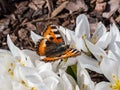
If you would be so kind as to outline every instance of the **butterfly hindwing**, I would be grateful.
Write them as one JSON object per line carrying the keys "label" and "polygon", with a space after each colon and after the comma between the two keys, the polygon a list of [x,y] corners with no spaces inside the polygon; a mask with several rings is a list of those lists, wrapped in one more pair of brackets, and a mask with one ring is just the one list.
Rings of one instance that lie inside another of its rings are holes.
{"label": "butterfly hindwing", "polygon": [[67,45],[62,44],[64,43],[56,43],[49,41],[46,39],[41,39],[40,42],[39,41],[37,46],[39,47],[37,47],[38,49],[37,48],[38,52],[37,50],[38,55],[42,56],[46,55],[44,56],[50,57],[59,56],[64,53],[64,51],[68,49],[70,47]]}
{"label": "butterfly hindwing", "polygon": [[59,59],[63,59],[71,57],[74,57],[80,55],[80,52],[79,51],[75,49],[70,48],[66,50],[61,56],[57,57],[58,56],[54,57],[47,57],[43,58],[43,60],[48,62],[49,61],[55,61]]}

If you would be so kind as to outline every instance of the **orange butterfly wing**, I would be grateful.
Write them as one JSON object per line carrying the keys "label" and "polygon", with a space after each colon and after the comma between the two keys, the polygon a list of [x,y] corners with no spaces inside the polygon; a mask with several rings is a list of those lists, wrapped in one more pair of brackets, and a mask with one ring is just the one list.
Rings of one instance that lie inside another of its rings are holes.
{"label": "orange butterfly wing", "polygon": [[57,44],[61,43],[59,44],[63,43],[63,40],[61,35],[59,31],[58,32],[58,27],[54,25],[49,25],[43,34],[43,36],[44,38],[39,41],[36,46],[37,46],[37,51],[38,55],[45,55],[46,49],[48,47],[49,47],[47,43],[46,44],[47,41],[55,43],[59,43]]}
{"label": "orange butterfly wing", "polygon": [[71,48],[68,49],[64,52],[65,53],[58,57],[47,57],[43,58],[43,60],[48,62],[53,61],[60,59],[64,59],[62,58],[66,59],[65,58],[73,57],[77,56],[81,54],[81,52],[75,49]]}
{"label": "orange butterfly wing", "polygon": [[49,25],[47,29],[43,34],[43,37],[55,43],[62,43],[63,41],[62,37],[59,31],[58,32],[58,27],[54,25]]}
{"label": "orange butterfly wing", "polygon": [[76,57],[74,56],[80,55],[80,51],[77,50],[72,48],[69,48],[68,45],[63,45],[65,44],[61,35],[58,29],[59,29],[58,27],[54,25],[50,25],[50,27],[49,25],[46,31],[45,29],[45,33],[44,31],[43,36],[44,38],[39,41],[41,42],[38,42],[38,46],[37,44],[38,48],[37,51],[38,55],[43,56],[45,57],[42,57],[42,60],[45,61],[54,61],[60,59],[71,57]]}

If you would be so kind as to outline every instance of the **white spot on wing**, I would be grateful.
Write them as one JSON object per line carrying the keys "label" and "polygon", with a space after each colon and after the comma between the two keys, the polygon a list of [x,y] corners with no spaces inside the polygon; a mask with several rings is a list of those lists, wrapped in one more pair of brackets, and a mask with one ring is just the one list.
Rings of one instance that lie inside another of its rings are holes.
{"label": "white spot on wing", "polygon": [[52,29],[53,32],[57,32],[59,30],[55,29]]}
{"label": "white spot on wing", "polygon": [[46,45],[47,39],[44,39],[44,47],[46,47]]}
{"label": "white spot on wing", "polygon": [[61,37],[61,35],[59,34],[55,34],[56,37]]}
{"label": "white spot on wing", "polygon": [[40,56],[40,59],[42,59],[46,58],[46,56]]}
{"label": "white spot on wing", "polygon": [[47,35],[46,38],[49,39],[50,37],[50,35]]}

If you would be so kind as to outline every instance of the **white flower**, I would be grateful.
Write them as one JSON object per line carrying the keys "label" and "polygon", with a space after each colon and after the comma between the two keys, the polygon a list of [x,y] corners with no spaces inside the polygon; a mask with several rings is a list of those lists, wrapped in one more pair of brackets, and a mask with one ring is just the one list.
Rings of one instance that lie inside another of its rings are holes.
{"label": "white flower", "polygon": [[105,76],[109,81],[110,82],[106,82],[104,81],[97,84],[95,90],[120,90],[120,64],[119,66],[120,62],[120,61],[116,60],[113,58],[107,58],[103,60],[100,66],[102,71]]}
{"label": "white flower", "polygon": [[[28,55],[35,54],[34,52],[28,50],[24,50],[22,51],[13,44],[9,36],[8,34],[7,38],[7,42],[9,47],[11,51],[10,53],[9,51],[0,49],[0,69],[1,67],[0,74],[0,82],[2,86],[0,88],[2,90],[79,90],[79,89],[78,85],[77,85],[72,77],[65,73],[65,71],[61,70],[57,73],[53,72],[52,64],[50,63],[46,63],[41,61],[37,58],[29,57]],[[2,85],[3,81],[6,86]],[[31,58],[34,60],[34,61],[31,61]],[[59,76],[58,74],[59,72]]]}
{"label": "white flower", "polygon": [[91,79],[87,71],[88,70],[86,70],[82,67],[80,62],[78,62],[77,67],[77,80],[79,87],[80,85],[80,90],[94,90],[94,83]]}
{"label": "white flower", "polygon": [[24,66],[28,66],[33,67],[33,63],[31,62],[30,57],[24,54],[19,48],[14,45],[9,36],[8,34],[7,37],[7,43],[10,50],[12,54],[16,59],[15,62],[16,62],[21,65]]}
{"label": "white flower", "polygon": [[107,32],[107,31],[104,25],[100,22],[96,28],[96,29],[92,36],[90,34],[90,30],[89,23],[87,17],[83,14],[82,14],[78,16],[76,20],[76,21],[75,36],[72,37],[75,44],[75,46],[78,50],[82,50],[81,49],[86,52],[88,52],[88,50],[85,44],[84,38],[85,39],[87,39],[88,40],[97,46],[99,46],[101,48],[105,49],[107,47],[111,40],[111,32]]}
{"label": "white flower", "polygon": [[[107,56],[106,52],[103,50],[106,49],[108,47],[111,41],[113,35],[112,34],[113,31],[107,32],[107,31],[104,25],[100,22],[96,28],[96,29],[92,36],[90,34],[90,30],[89,23],[87,17],[83,14],[82,14],[77,17],[76,22],[75,35],[72,35],[72,38],[73,44],[78,50],[82,50],[83,52],[84,53],[80,56],[76,58],[81,61],[81,63],[83,66],[84,67],[99,73],[102,73],[99,67],[100,64],[103,58],[106,58]],[[93,57],[94,55],[94,59]],[[88,56],[85,56],[86,55]]]}
{"label": "white flower", "polygon": [[[107,57],[107,55],[105,51],[101,48],[93,44],[86,39],[85,40],[85,41],[88,46],[87,46],[91,52],[92,53],[82,53],[80,56],[76,57],[77,61],[80,61],[82,66],[82,67],[87,68],[98,73],[102,73],[102,71],[100,69],[100,64],[102,61],[102,59]],[[94,59],[93,57],[94,55]]]}
{"label": "white flower", "polygon": [[[61,83],[65,89],[66,90],[79,90],[78,86],[75,81],[71,76],[66,73],[64,72],[66,71],[60,70],[59,69],[59,74],[62,82]],[[58,90],[57,88],[56,90]],[[61,89],[60,88],[60,90],[61,90]]]}

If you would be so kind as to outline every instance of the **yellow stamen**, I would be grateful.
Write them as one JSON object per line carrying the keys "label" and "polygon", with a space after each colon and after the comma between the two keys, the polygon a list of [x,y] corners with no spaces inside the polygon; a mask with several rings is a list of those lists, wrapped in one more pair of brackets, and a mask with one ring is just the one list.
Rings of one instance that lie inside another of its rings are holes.
{"label": "yellow stamen", "polygon": [[111,89],[114,90],[120,90],[120,79],[118,78],[114,75],[112,75],[113,80],[114,78],[114,83],[111,85],[110,86]]}
{"label": "yellow stamen", "polygon": [[10,63],[11,67],[13,67],[15,65],[12,63]]}
{"label": "yellow stamen", "polygon": [[83,34],[82,37],[82,39],[85,39],[86,38],[86,34]]}
{"label": "yellow stamen", "polygon": [[27,85],[25,81],[23,79],[21,82],[23,85],[27,87]]}
{"label": "yellow stamen", "polygon": [[31,90],[38,90],[34,87],[32,87]]}
{"label": "yellow stamen", "polygon": [[8,73],[12,76],[14,76],[14,73],[10,67],[8,70]]}
{"label": "yellow stamen", "polygon": [[97,36],[94,36],[93,39],[92,43],[95,44],[96,44],[96,43],[98,40]]}
{"label": "yellow stamen", "polygon": [[103,55],[100,55],[100,59],[102,60],[103,59]]}
{"label": "yellow stamen", "polygon": [[18,59],[18,63],[19,62],[21,66],[25,66],[25,64],[26,63],[22,62],[22,60]]}

